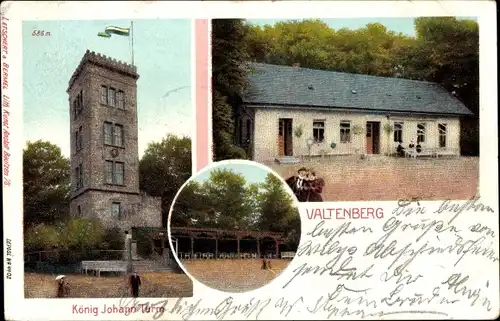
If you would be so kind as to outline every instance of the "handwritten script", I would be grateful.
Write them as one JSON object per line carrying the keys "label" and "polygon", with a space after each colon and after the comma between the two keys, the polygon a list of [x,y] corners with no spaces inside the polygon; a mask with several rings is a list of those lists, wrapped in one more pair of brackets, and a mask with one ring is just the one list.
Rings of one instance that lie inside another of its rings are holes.
{"label": "handwritten script", "polygon": [[120,300],[120,307],[137,307],[131,311],[140,311],[144,305],[154,312],[153,318],[157,319],[164,315],[177,319],[187,320],[197,318],[222,320],[227,319],[310,318],[380,318],[391,315],[403,318],[427,317],[434,318],[450,318],[476,315],[493,316],[497,309],[498,277],[480,272],[498,267],[498,232],[493,219],[486,219],[493,209],[480,202],[479,197],[463,202],[446,201],[438,204],[425,205],[421,200],[400,200],[383,220],[371,221],[324,220],[318,221],[310,220],[294,259],[285,272],[275,281],[282,290],[263,292],[268,296],[260,296],[255,292],[251,295],[246,294],[212,297],[180,298],[149,302],[142,299],[124,298]]}

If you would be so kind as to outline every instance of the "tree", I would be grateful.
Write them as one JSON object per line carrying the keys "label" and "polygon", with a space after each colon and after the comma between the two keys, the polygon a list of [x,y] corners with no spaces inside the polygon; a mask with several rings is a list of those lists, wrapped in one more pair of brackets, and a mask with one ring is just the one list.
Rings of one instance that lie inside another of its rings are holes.
{"label": "tree", "polygon": [[59,147],[47,141],[38,140],[34,142],[27,142],[26,148],[23,151],[23,178],[24,224],[25,227],[41,223],[50,224],[60,220],[66,220],[69,216],[69,208],[71,184],[70,179],[70,167],[69,160],[63,156]]}
{"label": "tree", "polygon": [[247,218],[251,215],[252,209],[247,199],[248,196],[247,191],[246,180],[242,175],[226,169],[216,169],[211,172],[209,180],[205,181],[202,186],[206,197],[209,201],[216,219],[214,223],[225,229],[246,229],[245,222]]}
{"label": "tree", "polygon": [[244,150],[234,145],[234,112],[233,110],[235,101],[248,85],[246,76],[247,72],[246,63],[248,57],[246,53],[244,39],[246,29],[242,20],[238,19],[214,19],[212,22],[212,65],[213,101],[212,105],[213,113],[212,119],[214,160],[217,161],[234,158],[246,158]]}
{"label": "tree", "polygon": [[191,181],[185,185],[175,203],[171,219],[171,226],[184,227],[214,228],[228,230],[270,231],[284,233],[288,244],[293,247],[297,247],[300,237],[301,224],[298,209],[294,206],[292,196],[288,194],[282,181],[273,174],[269,173],[263,183],[248,184],[242,175],[226,169],[219,169],[211,172],[208,178],[202,182]]}
{"label": "tree", "polygon": [[452,17],[423,17],[415,19],[416,38],[389,31],[383,24],[373,23],[355,30],[347,29],[334,30],[324,23],[318,20],[287,21],[264,27],[249,26],[245,37],[247,54],[252,61],[285,65],[300,63],[301,67],[305,67],[343,72],[424,80],[438,83],[459,99],[477,116],[461,120],[461,150],[464,154],[479,155],[479,124],[478,120],[479,108],[479,40],[478,25],[476,21],[459,19]]}
{"label": "tree", "polygon": [[285,190],[285,186],[280,179],[273,174],[269,173],[266,178],[265,182],[261,185],[260,208],[261,215],[259,221],[260,229],[283,233],[285,235],[288,245],[295,249],[298,246],[300,239],[301,224],[299,210],[294,206],[292,196]]}
{"label": "tree", "polygon": [[171,218],[171,226],[191,227],[196,226],[203,226],[203,223],[206,219],[206,213],[213,209],[210,206],[209,201],[203,190],[201,185],[195,181],[189,181],[183,188],[176,200]]}
{"label": "tree", "polygon": [[253,61],[282,65],[291,65],[298,62],[301,67],[357,73],[387,76],[394,76],[394,52],[402,45],[408,41],[409,37],[389,31],[386,27],[378,23],[368,24],[363,28],[352,30],[345,28],[336,31],[320,20],[305,19],[300,21],[288,21],[280,22],[272,26],[249,26],[246,41],[246,46],[248,54]]}
{"label": "tree", "polygon": [[64,226],[60,234],[60,244],[67,249],[80,249],[86,247],[95,247],[101,244],[105,234],[105,230],[99,221],[97,221],[79,218],[71,218]]}
{"label": "tree", "polygon": [[190,138],[186,137],[178,137],[174,135],[169,135],[160,142],[150,142],[139,164],[140,189],[150,195],[162,198],[162,211],[163,225],[167,227],[167,222],[170,206],[177,192],[184,183],[188,180],[192,173],[191,142]]}
{"label": "tree", "polygon": [[399,55],[400,65],[404,67],[406,77],[410,78],[437,82],[463,102],[473,112],[476,117],[462,119],[461,130],[461,150],[463,154],[474,155],[479,154],[479,27],[476,21],[468,20],[460,20],[453,17],[422,17],[415,20],[415,25],[417,36],[413,42],[402,48]]}
{"label": "tree", "polygon": [[293,204],[293,199],[287,192],[282,181],[273,174],[269,173],[266,178],[265,182],[261,186],[260,210],[261,214],[259,225],[262,230],[266,230],[278,232],[283,232],[287,233],[289,230],[289,223],[296,217],[298,217],[298,210]]}
{"label": "tree", "polygon": [[36,225],[32,225],[26,228],[24,235],[24,246],[26,250],[36,251],[39,250],[46,250],[51,249],[60,245],[60,230],[54,225],[50,225],[42,223]]}

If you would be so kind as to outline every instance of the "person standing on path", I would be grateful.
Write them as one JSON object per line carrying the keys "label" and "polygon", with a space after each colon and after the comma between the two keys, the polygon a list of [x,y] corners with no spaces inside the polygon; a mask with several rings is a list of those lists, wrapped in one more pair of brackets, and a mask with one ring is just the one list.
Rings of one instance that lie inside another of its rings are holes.
{"label": "person standing on path", "polygon": [[135,270],[132,275],[130,277],[129,284],[131,289],[131,293],[133,297],[138,297],[139,295],[139,290],[141,285],[141,281],[140,277]]}
{"label": "person standing on path", "polygon": [[69,285],[67,281],[66,282],[66,277],[63,275],[61,275],[55,278],[58,283],[57,288],[57,292],[56,297],[59,298],[64,298],[69,296]]}

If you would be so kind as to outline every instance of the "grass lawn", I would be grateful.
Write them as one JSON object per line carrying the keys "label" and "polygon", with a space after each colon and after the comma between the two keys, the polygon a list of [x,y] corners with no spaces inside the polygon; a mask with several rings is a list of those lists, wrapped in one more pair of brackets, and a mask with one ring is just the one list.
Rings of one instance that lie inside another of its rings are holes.
{"label": "grass lawn", "polygon": [[[127,289],[127,277],[123,276],[104,276],[98,277],[76,274],[74,275],[66,275],[70,286],[70,293],[69,297],[76,298],[117,298],[130,295]],[[189,297],[193,294],[192,282],[187,275],[168,272],[157,272],[155,273],[146,273],[140,274],[142,283],[140,294],[141,297]],[[25,273],[25,298],[53,298],[56,296],[57,284],[53,275],[36,273]]]}
{"label": "grass lawn", "polygon": [[243,292],[260,288],[275,279],[286,267],[291,262],[288,260],[271,260],[272,270],[265,270],[261,269],[262,260],[257,260],[183,260],[182,263],[187,271],[196,279],[200,282],[214,289],[230,292]]}

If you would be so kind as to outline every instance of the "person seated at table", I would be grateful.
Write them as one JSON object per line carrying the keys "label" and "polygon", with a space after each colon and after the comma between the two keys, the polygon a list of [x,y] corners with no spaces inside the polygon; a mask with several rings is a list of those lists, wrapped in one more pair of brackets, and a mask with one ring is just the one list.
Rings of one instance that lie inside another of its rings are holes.
{"label": "person seated at table", "polygon": [[405,149],[402,145],[402,143],[403,142],[399,141],[396,150],[398,156],[404,156],[405,154]]}

